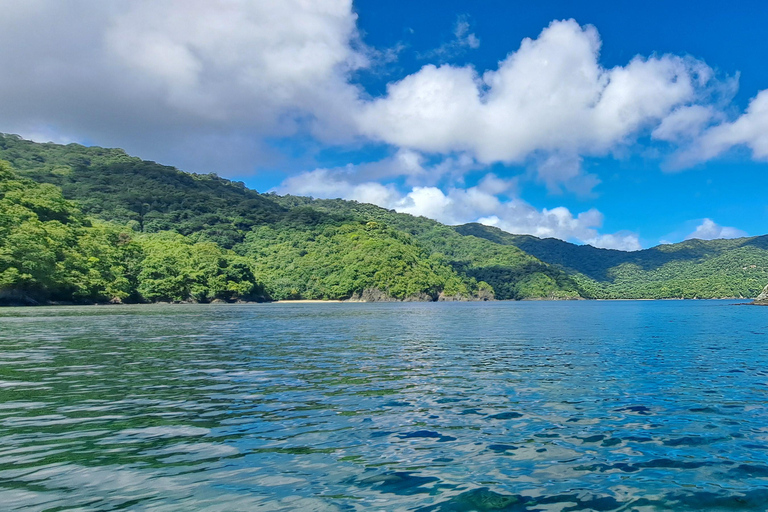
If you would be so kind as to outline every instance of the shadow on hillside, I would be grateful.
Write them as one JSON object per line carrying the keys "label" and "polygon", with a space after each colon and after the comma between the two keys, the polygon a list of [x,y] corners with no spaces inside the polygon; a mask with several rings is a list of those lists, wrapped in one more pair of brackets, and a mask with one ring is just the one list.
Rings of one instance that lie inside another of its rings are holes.
{"label": "shadow on hillside", "polygon": [[612,270],[623,264],[635,265],[644,271],[652,271],[672,262],[699,262],[707,258],[716,256],[725,251],[748,245],[768,250],[768,235],[751,238],[729,239],[705,241],[694,239],[675,244],[657,246],[649,249],[630,252],[611,249],[604,249],[586,245],[578,245],[552,238],[541,239],[530,235],[514,235],[493,227],[474,223],[453,227],[457,232],[466,236],[474,236],[505,245],[513,245],[544,262],[561,268],[567,271],[576,271],[600,282],[613,282]]}

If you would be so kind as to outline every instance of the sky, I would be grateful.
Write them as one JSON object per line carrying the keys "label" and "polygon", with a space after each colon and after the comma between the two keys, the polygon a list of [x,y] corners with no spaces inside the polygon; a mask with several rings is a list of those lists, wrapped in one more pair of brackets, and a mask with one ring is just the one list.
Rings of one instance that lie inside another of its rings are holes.
{"label": "sky", "polygon": [[628,2],[518,1],[280,0],[0,0],[0,131],[36,140],[123,148],[132,155],[198,173],[214,172],[260,191],[358,200],[452,224],[480,222],[509,231],[609,248],[635,250],[691,238],[712,239],[767,234],[768,227],[768,39],[768,9],[761,2]]}

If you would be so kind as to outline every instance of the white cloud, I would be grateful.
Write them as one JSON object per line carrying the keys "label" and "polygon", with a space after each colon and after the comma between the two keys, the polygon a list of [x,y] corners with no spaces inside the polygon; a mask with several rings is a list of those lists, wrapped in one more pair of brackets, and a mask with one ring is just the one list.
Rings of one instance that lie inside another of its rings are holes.
{"label": "white cloud", "polygon": [[470,24],[466,16],[460,16],[457,21],[454,28],[454,34],[459,44],[463,46],[466,46],[472,49],[478,49],[481,43],[475,34],[469,32]]}
{"label": "white cloud", "polygon": [[222,161],[237,168],[211,170],[236,171],[252,165],[266,137],[285,137],[307,129],[319,140],[340,142],[355,134],[349,115],[361,93],[349,80],[350,72],[368,65],[367,53],[360,43],[351,0],[268,0],[256,2],[233,0],[144,0],[107,2],[38,0],[21,2],[1,1],[3,15],[0,19],[0,116],[3,120],[2,130],[31,135],[53,130],[110,145],[122,146],[149,158],[163,158],[188,169],[201,169],[200,155],[208,155],[208,162]]}
{"label": "white cloud", "polygon": [[539,210],[521,200],[514,200],[504,203],[499,203],[495,209],[496,214],[483,218],[483,223],[496,226],[505,231],[518,234],[529,234],[543,238],[553,237],[565,240],[576,240],[582,242],[598,237],[596,229],[602,225],[603,215],[597,210],[593,208],[574,216],[570,210],[564,207],[546,208]]}
{"label": "white cloud", "polygon": [[[388,61],[397,53],[368,49],[361,41],[351,0],[267,0],[256,2],[236,0],[117,0],[112,2],[36,0],[22,2],[0,0],[0,69],[0,115],[2,130],[55,140],[74,139],[124,147],[131,152],[193,170],[236,174],[276,156],[268,151],[270,141],[309,133],[314,143],[343,145],[367,138],[407,150],[447,155],[464,154],[476,163],[537,163],[538,179],[551,190],[588,194],[599,181],[580,167],[584,155],[603,155],[635,140],[638,134],[655,128],[655,137],[666,140],[692,136],[702,126],[705,106],[695,106],[711,83],[712,70],[697,60],[669,55],[633,58],[627,65],[606,69],[598,63],[601,42],[596,29],[570,20],[553,22],[535,39],[526,39],[494,69],[481,74],[471,66],[431,65],[388,85],[386,96],[370,98],[355,81],[355,71],[372,67],[372,60]],[[757,156],[768,155],[753,123],[747,119],[710,135],[715,148],[745,139]],[[480,45],[466,17],[458,17],[450,46],[466,50]],[[413,185],[431,185],[414,179]]]}
{"label": "white cloud", "polygon": [[[371,138],[411,149],[434,153],[469,152],[482,163],[503,162],[520,163],[536,153],[563,155],[574,163],[583,155],[602,155],[631,140],[641,131],[661,123],[673,110],[697,99],[710,80],[713,71],[700,61],[669,55],[633,58],[627,65],[605,70],[598,62],[600,39],[594,26],[581,27],[573,20],[552,22],[535,40],[525,39],[518,50],[508,55],[495,70],[479,75],[471,66],[429,65],[397,82],[389,84],[386,95],[363,105],[359,115],[360,130]],[[589,188],[589,183],[572,182],[582,173],[569,164],[556,173],[546,164],[539,170],[541,179],[551,188],[561,181],[570,181],[581,189]]]}
{"label": "white cloud", "polygon": [[678,108],[665,118],[652,133],[653,138],[670,142],[684,142],[693,140],[698,137],[709,122],[718,115],[713,106],[693,105]]}
{"label": "white cloud", "polygon": [[730,149],[737,146],[746,146],[751,150],[754,158],[760,160],[768,160],[768,90],[763,90],[752,100],[744,113],[734,121],[721,123],[706,130],[691,146],[677,156],[675,163],[679,166],[687,166],[715,158]]}
{"label": "white cloud", "polygon": [[694,239],[709,240],[727,238],[736,238],[748,236],[746,232],[736,228],[732,227],[721,226],[717,224],[709,218],[705,218],[700,225],[697,226],[694,232],[690,233],[685,240]]}
{"label": "white cloud", "polygon": [[565,207],[539,210],[519,198],[508,199],[504,197],[515,189],[515,180],[504,180],[492,174],[486,175],[476,186],[465,188],[450,187],[446,191],[434,186],[414,186],[404,195],[392,184],[386,185],[376,182],[351,182],[348,178],[355,175],[352,167],[344,170],[320,169],[289,178],[276,190],[280,193],[288,193],[325,198],[341,198],[371,203],[403,213],[431,218],[447,224],[458,224],[477,222],[498,227],[511,233],[528,234],[540,237],[552,237],[586,243],[599,247],[632,250],[641,249],[637,236],[631,233],[601,234],[597,231],[603,221],[603,215],[594,208],[575,215]]}
{"label": "white cloud", "polygon": [[581,196],[588,196],[594,187],[601,182],[596,175],[583,172],[582,165],[583,159],[575,154],[550,153],[537,162],[536,167],[538,181],[543,182],[550,193],[559,194],[564,189]]}
{"label": "white cloud", "polygon": [[437,48],[427,52],[417,54],[417,57],[423,59],[436,59],[442,62],[456,57],[462,54],[468,49],[476,49],[480,47],[480,40],[475,34],[470,32],[470,24],[467,16],[459,16],[454,26],[453,34],[454,39],[443,44]]}
{"label": "white cloud", "polygon": [[612,234],[599,235],[592,239],[585,240],[584,242],[597,248],[616,249],[626,251],[634,251],[641,250],[642,248],[637,234],[629,232],[623,231]]}
{"label": "white cloud", "polygon": [[[129,3],[130,7],[113,17],[104,35],[106,52],[117,59],[118,65],[141,78],[145,86],[159,88],[169,105],[205,117],[230,119],[235,118],[250,119],[255,113],[271,124],[281,108],[299,108],[313,113],[318,101],[324,107],[335,99],[327,96],[327,87],[340,88],[340,93],[353,97],[357,91],[349,86],[344,71],[366,65],[364,55],[351,49],[350,42],[356,35],[356,19],[347,0],[316,2],[305,0],[289,0],[254,2],[192,0],[139,0]],[[254,105],[257,100],[266,101],[261,105]]]}
{"label": "white cloud", "polygon": [[282,194],[290,194],[308,196],[320,198],[341,198],[380,205],[386,207],[400,200],[400,195],[393,185],[385,185],[372,181],[356,183],[345,179],[344,173],[337,170],[319,169],[305,173],[286,179],[276,191]]}
{"label": "white cloud", "polygon": [[343,190],[347,190],[346,185],[377,181],[385,182],[404,177],[404,183],[411,186],[433,186],[443,181],[462,184],[465,174],[480,168],[472,158],[465,154],[461,154],[444,158],[433,164],[428,163],[426,158],[421,153],[401,148],[392,156],[379,161],[367,162],[356,165],[351,164],[341,167],[326,169],[318,169],[289,178],[283,183],[283,187],[295,190],[304,189],[310,184],[315,187],[322,180],[328,182],[324,185],[331,188],[341,186]]}

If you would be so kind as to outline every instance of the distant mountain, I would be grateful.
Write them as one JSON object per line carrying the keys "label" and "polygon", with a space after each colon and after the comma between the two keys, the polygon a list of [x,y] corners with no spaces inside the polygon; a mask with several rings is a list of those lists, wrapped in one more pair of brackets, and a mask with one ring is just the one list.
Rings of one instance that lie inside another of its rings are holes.
{"label": "distant mountain", "polygon": [[[264,194],[213,174],[192,174],[127,155],[123,150],[26,141],[15,135],[0,135],[0,156],[24,179],[56,186],[65,199],[73,201],[86,232],[90,217],[107,223],[110,231],[137,243],[136,263],[115,262],[115,268],[132,268],[134,272],[118,294],[125,300],[233,300],[247,297],[334,299],[357,297],[434,300],[440,298],[488,298],[507,299],[755,297],[768,281],[768,236],[728,240],[701,241],[695,240],[634,252],[603,249],[525,235],[516,235],[478,224],[452,226],[359,202]],[[223,267],[213,270],[199,258],[218,250]],[[102,300],[111,294],[105,288],[98,292],[79,291],[80,296]],[[156,268],[175,250],[177,267]],[[174,284],[169,275],[184,267],[187,277]],[[0,273],[11,268],[14,258],[0,259]],[[68,287],[59,286],[55,299],[64,300]],[[156,260],[140,279],[141,265]],[[237,279],[245,279],[250,286],[237,288]],[[0,281],[0,298],[9,285]],[[17,185],[35,195],[32,185]],[[176,232],[183,238],[174,238],[165,232]]]}
{"label": "distant mountain", "polygon": [[566,272],[576,280],[583,295],[592,298],[674,298],[755,297],[768,282],[768,235],[733,239],[705,240],[694,239],[675,244],[661,245],[645,250],[628,252],[573,244],[552,238],[542,239],[528,235],[514,235],[493,227],[473,223],[454,227],[462,235],[483,238],[499,244],[515,246],[529,254]]}

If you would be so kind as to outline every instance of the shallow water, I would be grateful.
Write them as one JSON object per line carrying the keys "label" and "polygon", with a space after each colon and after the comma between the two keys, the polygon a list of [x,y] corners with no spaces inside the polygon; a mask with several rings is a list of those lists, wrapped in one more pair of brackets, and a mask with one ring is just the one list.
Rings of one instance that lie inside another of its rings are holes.
{"label": "shallow water", "polygon": [[19,308],[0,309],[0,509],[13,511],[192,510],[220,511],[275,510],[564,511],[767,510],[768,501],[768,308],[737,307],[726,301],[593,302],[588,301],[406,304],[299,304]]}

